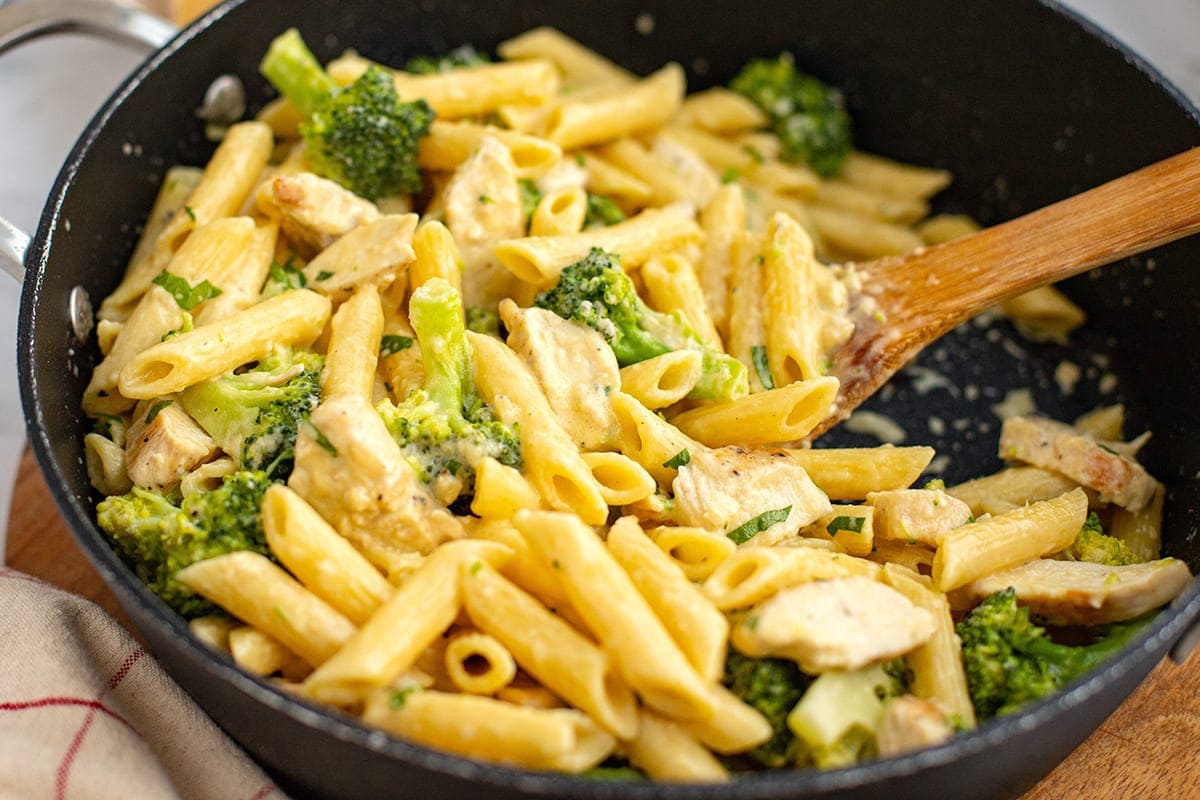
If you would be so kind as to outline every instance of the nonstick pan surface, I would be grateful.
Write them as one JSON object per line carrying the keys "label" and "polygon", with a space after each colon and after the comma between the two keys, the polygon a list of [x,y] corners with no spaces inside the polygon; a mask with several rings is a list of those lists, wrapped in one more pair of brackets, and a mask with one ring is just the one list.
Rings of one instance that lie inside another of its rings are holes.
{"label": "nonstick pan surface", "polygon": [[[937,200],[937,210],[967,213],[987,225],[1024,213],[1200,143],[1197,112],[1135,56],[1062,9],[1027,0],[884,0],[850,3],[837,0],[642,2],[483,2],[343,0],[248,0],[220,6],[144,64],[99,113],[77,145],[56,184],[27,257],[19,336],[20,373],[31,442],[59,506],[85,549],[167,669],[230,734],[298,796],[341,797],[767,798],[800,797],[1016,797],[1059,762],[1125,698],[1200,612],[1200,591],[1195,584],[1156,622],[1144,640],[1069,691],[932,750],[835,772],[781,772],[744,777],[731,787],[607,784],[480,764],[409,745],[318,707],[301,703],[238,670],[189,636],[184,622],[166,610],[116,558],[95,526],[80,442],[89,427],[78,403],[98,352],[73,342],[67,297],[77,284],[99,299],[116,285],[166,166],[205,163],[212,150],[194,113],[213,77],[230,72],[246,81],[253,109],[270,96],[255,67],[269,40],[288,26],[298,26],[323,61],[350,47],[387,64],[471,42],[482,50],[535,25],[550,24],[642,74],[674,59],[688,69],[690,90],[726,81],[749,57],[792,50],[799,65],[846,90],[861,149],[954,171],[956,183]],[[1069,346],[1028,343],[1004,323],[965,326],[925,352],[918,371],[903,374],[868,406],[903,425],[909,443],[931,444],[948,457],[940,474],[951,482],[994,470],[999,421],[992,408],[1011,390],[1029,388],[1039,410],[1063,420],[1118,399],[1128,407],[1129,431],[1153,430],[1143,461],[1168,486],[1164,550],[1200,569],[1200,428],[1196,398],[1200,391],[1200,242],[1193,238],[1075,279],[1065,289],[1090,315]],[[1068,396],[1053,379],[1064,360],[1080,365],[1084,378]],[[819,445],[875,444],[873,440],[834,430]]]}

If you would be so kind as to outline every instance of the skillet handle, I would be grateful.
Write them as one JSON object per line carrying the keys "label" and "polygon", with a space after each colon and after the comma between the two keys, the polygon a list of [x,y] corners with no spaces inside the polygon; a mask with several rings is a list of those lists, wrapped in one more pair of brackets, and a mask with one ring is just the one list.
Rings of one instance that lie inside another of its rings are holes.
{"label": "skillet handle", "polygon": [[[0,55],[20,44],[43,36],[60,33],[87,33],[150,51],[159,49],[174,37],[178,31],[168,23],[147,13],[100,0],[35,0],[0,8]],[[0,216],[0,267],[20,283],[24,277],[24,258],[31,241],[28,235]]]}

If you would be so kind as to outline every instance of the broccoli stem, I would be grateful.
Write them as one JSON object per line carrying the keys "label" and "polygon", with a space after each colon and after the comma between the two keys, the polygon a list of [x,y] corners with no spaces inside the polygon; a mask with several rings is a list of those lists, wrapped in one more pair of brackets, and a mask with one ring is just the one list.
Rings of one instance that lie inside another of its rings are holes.
{"label": "broccoli stem", "polygon": [[704,400],[726,400],[738,397],[745,393],[746,381],[746,370],[742,363],[705,345],[702,349],[702,371],[700,377],[688,396],[693,399]]}
{"label": "broccoli stem", "polygon": [[1123,623],[1114,624],[1107,627],[1104,638],[1092,644],[1084,646],[1059,645],[1048,638],[1037,639],[1029,644],[1028,651],[1031,655],[1043,659],[1052,671],[1056,672],[1061,686],[1091,671],[1118,653],[1133,640],[1155,615],[1151,614]]}
{"label": "broccoli stem", "polygon": [[472,391],[470,352],[466,338],[461,300],[457,291],[444,279],[433,278],[414,290],[410,299],[409,316],[417,337],[425,370],[424,388],[429,398],[455,420],[463,421],[463,410],[473,404]]}
{"label": "broccoli stem", "polygon": [[260,71],[296,109],[303,118],[309,118],[321,102],[337,93],[340,88],[328,74],[305,43],[297,29],[293,28],[274,39],[260,64]]}

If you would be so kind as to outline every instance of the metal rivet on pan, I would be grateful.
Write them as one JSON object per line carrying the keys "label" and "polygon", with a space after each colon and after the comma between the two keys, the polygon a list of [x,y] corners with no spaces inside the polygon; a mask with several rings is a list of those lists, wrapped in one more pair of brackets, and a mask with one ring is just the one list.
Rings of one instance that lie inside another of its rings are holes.
{"label": "metal rivet on pan", "polygon": [[70,322],[73,334],[81,345],[87,341],[94,327],[94,320],[93,307],[88,293],[82,286],[75,286],[70,292],[68,300]]}
{"label": "metal rivet on pan", "polygon": [[208,86],[202,105],[196,112],[198,117],[213,125],[228,126],[241,119],[246,110],[245,89],[239,78],[233,75],[226,74],[218,77]]}

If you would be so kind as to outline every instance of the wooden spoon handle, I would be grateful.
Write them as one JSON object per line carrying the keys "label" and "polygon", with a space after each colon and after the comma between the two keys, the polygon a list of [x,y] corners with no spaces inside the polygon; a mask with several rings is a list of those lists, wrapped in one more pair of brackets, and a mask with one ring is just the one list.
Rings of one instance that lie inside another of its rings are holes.
{"label": "wooden spoon handle", "polygon": [[888,286],[880,300],[894,322],[920,322],[938,328],[938,335],[997,302],[1036,287],[1064,279],[1094,267],[1110,263],[1200,231],[1200,146],[1042,209],[962,239],[900,257],[890,264],[880,262],[876,274]]}

